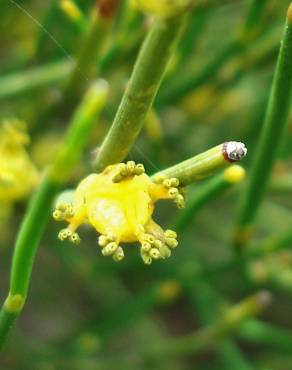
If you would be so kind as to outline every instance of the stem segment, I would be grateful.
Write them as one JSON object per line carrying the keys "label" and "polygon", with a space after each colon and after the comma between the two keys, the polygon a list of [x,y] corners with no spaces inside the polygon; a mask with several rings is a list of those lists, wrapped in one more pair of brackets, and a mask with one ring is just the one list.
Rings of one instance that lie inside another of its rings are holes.
{"label": "stem segment", "polygon": [[98,116],[105,103],[108,90],[108,86],[103,80],[93,86],[86,95],[82,103],[73,117],[72,121],[65,139],[65,143],[56,158],[53,164],[45,174],[39,186],[30,203],[28,210],[25,215],[16,241],[12,264],[9,293],[0,313],[0,349],[4,344],[7,336],[15,320],[20,313],[24,304],[27,295],[32,268],[38,245],[45,227],[49,219],[53,201],[60,187],[68,178],[72,169],[81,157],[82,149],[86,143]]}
{"label": "stem segment", "polygon": [[250,233],[248,231],[254,220],[265,193],[266,187],[274,165],[283,134],[287,125],[292,93],[292,3],[288,11],[284,37],[281,46],[266,113],[264,124],[251,170],[249,176],[248,187],[243,200],[239,220],[239,229],[236,236],[236,243],[240,246],[246,243]]}
{"label": "stem segment", "polygon": [[72,70],[73,66],[73,62],[66,60],[61,60],[63,61],[56,62],[42,66],[30,69],[25,72],[18,72],[5,76],[0,77],[0,99],[8,98],[24,93],[28,92],[35,89],[59,83],[65,79],[69,75]]}
{"label": "stem segment", "polygon": [[127,155],[133,143],[141,130],[145,120],[146,115],[153,103],[169,60],[172,54],[185,20],[185,14],[168,19],[155,19],[151,29],[143,44],[135,65],[133,72],[111,127],[99,150],[95,164],[97,171],[102,171],[107,165],[117,163],[123,160]]}
{"label": "stem segment", "polygon": [[175,177],[179,180],[181,185],[185,186],[190,184],[197,180],[199,180],[212,174],[217,170],[224,167],[233,162],[240,160],[246,155],[247,151],[243,143],[237,142],[226,142],[210,149],[200,154],[195,156],[169,168],[155,174],[154,178],[162,176],[169,178]]}

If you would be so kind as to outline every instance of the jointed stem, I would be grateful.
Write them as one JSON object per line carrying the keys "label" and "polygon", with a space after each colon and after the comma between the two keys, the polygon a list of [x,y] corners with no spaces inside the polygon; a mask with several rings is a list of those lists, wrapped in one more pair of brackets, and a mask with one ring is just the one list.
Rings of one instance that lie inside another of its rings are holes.
{"label": "jointed stem", "polygon": [[242,159],[246,155],[247,151],[243,143],[236,142],[226,142],[228,143],[221,144],[206,151],[169,168],[168,168],[157,173],[153,176],[154,179],[163,176],[170,178],[177,177],[182,187],[190,184],[197,180],[199,180],[212,174],[217,170],[225,167],[231,163]]}
{"label": "jointed stem", "polygon": [[95,164],[97,171],[103,170],[107,165],[120,162],[126,157],[134,141],[142,128],[147,113],[151,107],[161,82],[164,73],[171,56],[184,23],[186,15],[181,15],[168,19],[155,19],[151,29],[143,44],[137,60],[131,77],[117,112],[111,128],[101,146],[98,152]]}
{"label": "jointed stem", "polygon": [[25,215],[17,237],[13,257],[9,293],[0,313],[0,348],[4,345],[6,338],[13,323],[21,311],[27,295],[34,258],[44,229],[48,221],[54,199],[60,186],[68,179],[72,169],[79,160],[81,155],[82,149],[86,144],[91,131],[96,121],[97,117],[104,105],[106,100],[108,88],[107,84],[103,80],[93,86],[85,96],[84,100],[79,108],[74,115],[66,137],[64,146],[60,151],[55,160],[44,176],[38,188],[31,201],[27,212]]}
{"label": "jointed stem", "polygon": [[276,326],[254,319],[250,319],[240,325],[236,332],[242,340],[246,340],[250,343],[254,343],[267,346],[272,349],[276,349],[283,352],[291,353],[292,343],[292,334],[291,330],[280,328]]}
{"label": "jointed stem", "polygon": [[7,98],[21,94],[26,93],[34,89],[43,87],[44,86],[46,87],[54,84],[62,82],[71,72],[73,67],[73,63],[71,61],[63,60],[62,61],[56,62],[31,69],[24,72],[23,71],[19,72],[0,77],[0,99]]}
{"label": "jointed stem", "polygon": [[282,137],[288,122],[288,116],[291,103],[292,89],[292,3],[289,8],[284,36],[279,54],[278,60],[271,91],[262,132],[249,176],[248,187],[244,197],[240,213],[238,234],[236,236],[236,243],[241,246],[247,241],[248,237],[247,231],[252,224],[255,218],[261,202],[264,196],[268,181],[272,171],[275,162]]}
{"label": "jointed stem", "polygon": [[97,68],[97,62],[105,40],[110,23],[107,19],[105,20],[101,17],[97,11],[96,11],[93,16],[90,26],[81,51],[77,58],[77,62],[70,76],[64,92],[64,102],[65,104],[69,102],[71,106],[74,106],[82,94],[84,88],[92,79]]}

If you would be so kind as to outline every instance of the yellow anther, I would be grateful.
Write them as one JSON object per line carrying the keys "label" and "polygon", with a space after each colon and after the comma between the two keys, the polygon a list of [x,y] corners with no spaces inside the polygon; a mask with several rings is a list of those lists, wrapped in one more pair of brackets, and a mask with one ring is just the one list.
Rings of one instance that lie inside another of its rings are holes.
{"label": "yellow anther", "polygon": [[154,247],[158,249],[160,249],[163,245],[162,241],[158,239],[156,239],[153,244]]}
{"label": "yellow anther", "polygon": [[107,238],[103,235],[101,235],[100,237],[99,235],[98,243],[101,247],[105,247],[108,243],[109,242]]}
{"label": "yellow anther", "polygon": [[135,168],[135,166],[136,166],[134,161],[128,161],[126,165],[127,167],[127,169],[130,174],[134,172]]}
{"label": "yellow anther", "polygon": [[175,238],[176,240],[177,236],[177,233],[174,231],[169,229],[165,231],[165,236],[171,238]]}
{"label": "yellow anther", "polygon": [[168,192],[170,197],[173,198],[177,197],[177,196],[179,193],[178,189],[174,187],[171,187]]}
{"label": "yellow anther", "polygon": [[152,244],[154,243],[155,239],[152,235],[146,234],[143,239],[147,242],[151,244]]}
{"label": "yellow anther", "polygon": [[176,203],[178,208],[184,208],[185,206],[185,201],[183,195],[179,194],[177,195],[176,195],[175,199],[175,203]]}
{"label": "yellow anther", "polygon": [[125,163],[121,163],[120,165],[119,163],[119,171],[122,176],[126,176],[128,174],[127,167]]}
{"label": "yellow anther", "polygon": [[80,242],[80,238],[78,234],[79,233],[74,232],[70,237],[70,241],[75,244],[79,244]]}
{"label": "yellow anther", "polygon": [[167,246],[168,246],[173,249],[174,248],[176,248],[178,244],[178,241],[176,239],[172,238],[166,238],[166,242]]}
{"label": "yellow anther", "polygon": [[141,250],[145,252],[149,252],[151,248],[151,244],[147,242],[143,242],[141,246]]}
{"label": "yellow anther", "polygon": [[116,240],[116,237],[114,233],[112,232],[108,232],[106,235],[107,239],[112,242]]}
{"label": "yellow anther", "polygon": [[171,179],[167,179],[163,181],[163,185],[167,187],[168,188],[170,188],[172,186]]}
{"label": "yellow anther", "polygon": [[154,259],[158,259],[160,257],[160,253],[158,249],[156,248],[152,248],[149,252],[150,257]]}
{"label": "yellow anther", "polygon": [[179,179],[175,178],[171,178],[170,181],[171,186],[174,187],[178,187],[179,185]]}
{"label": "yellow anther", "polygon": [[108,256],[112,254],[117,250],[118,246],[118,244],[114,242],[111,242],[105,246],[102,250],[102,254],[105,256]]}
{"label": "yellow anther", "polygon": [[171,251],[166,245],[162,245],[160,249],[159,247],[160,254],[162,259],[169,258],[171,255]]}
{"label": "yellow anther", "polygon": [[66,228],[62,230],[61,230],[58,235],[58,238],[63,241],[64,240],[70,237],[71,237],[72,233],[72,231],[67,228]]}
{"label": "yellow anther", "polygon": [[159,184],[163,183],[166,178],[166,176],[162,174],[157,174],[156,176],[155,174],[153,181],[158,184]]}
{"label": "yellow anther", "polygon": [[59,210],[54,210],[53,214],[53,218],[58,221],[61,221],[63,219],[62,214]]}
{"label": "yellow anther", "polygon": [[137,164],[134,171],[135,175],[140,175],[144,173],[145,171],[144,166],[141,164]]}
{"label": "yellow anther", "polygon": [[124,257],[124,252],[122,248],[120,247],[118,247],[116,251],[114,253],[113,257],[114,261],[118,262],[122,260]]}
{"label": "yellow anther", "polygon": [[148,254],[142,253],[141,252],[141,256],[142,258],[144,263],[148,265],[152,263],[152,259]]}

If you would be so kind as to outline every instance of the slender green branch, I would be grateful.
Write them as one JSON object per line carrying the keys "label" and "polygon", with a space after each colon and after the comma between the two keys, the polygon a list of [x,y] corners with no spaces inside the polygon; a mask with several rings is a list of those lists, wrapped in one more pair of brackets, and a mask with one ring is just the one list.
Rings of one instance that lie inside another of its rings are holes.
{"label": "slender green branch", "polygon": [[237,142],[226,142],[210,149],[202,153],[171,167],[156,173],[153,177],[154,179],[163,176],[170,178],[175,177],[179,179],[181,185],[185,186],[212,174],[217,170],[225,167],[241,159],[246,155],[247,151],[243,143]]}
{"label": "slender green branch", "polygon": [[[39,27],[37,30],[37,34],[34,43],[33,52],[31,56],[31,59],[37,58],[38,60],[43,62],[47,55],[46,51],[47,41],[47,33],[43,32],[43,28]],[[45,5],[46,7],[43,16],[40,21],[45,30],[50,30],[56,18],[58,11],[58,4],[59,0],[51,0],[50,2],[46,2]]]}
{"label": "slender green branch", "polygon": [[9,75],[0,77],[0,99],[9,98],[13,96],[29,92],[30,91],[45,86],[45,87],[59,83],[63,81],[71,73],[73,66],[73,62],[66,60],[61,60],[63,61],[56,62],[42,66],[33,68],[26,71],[17,72]]}
{"label": "slender green branch", "polygon": [[242,181],[245,176],[245,172],[243,168],[237,165],[233,165],[225,170],[224,172],[212,178],[207,182],[199,187],[196,191],[193,197],[189,198],[188,199],[186,208],[181,211],[176,217],[172,224],[172,228],[180,232],[185,230],[189,225],[191,221],[195,216],[200,209],[210,201],[231,187],[235,184]]}
{"label": "slender green branch", "polygon": [[91,131],[101,110],[105,104],[108,88],[106,81],[99,81],[89,90],[80,106],[74,115],[65,138],[65,142],[52,165],[45,174],[37,190],[32,198],[27,211],[25,215],[16,240],[12,263],[9,293],[0,313],[0,348],[4,345],[6,338],[13,323],[22,310],[27,295],[32,268],[39,242],[50,215],[52,204],[57,193],[60,187],[68,178],[73,168],[80,158],[82,151],[88,140]]}
{"label": "slender green branch", "polygon": [[235,238],[238,245],[244,245],[250,234],[249,230],[255,218],[260,205],[264,197],[267,184],[275,162],[282,137],[288,122],[288,116],[291,103],[292,89],[292,3],[289,8],[288,13],[284,36],[280,50],[266,113],[264,124],[255,156],[252,163],[247,190],[244,196],[240,213],[238,230]]}
{"label": "slender green branch", "polygon": [[77,102],[88,84],[92,81],[97,69],[97,62],[101,54],[111,26],[112,17],[104,17],[99,9],[94,9],[93,15],[87,34],[85,35],[81,50],[77,58],[77,61],[66,84],[63,95],[62,104],[70,104],[71,107],[74,107],[76,102]]}
{"label": "slender green branch", "polygon": [[165,357],[171,358],[189,354],[197,354],[214,346],[217,340],[226,336],[235,331],[239,324],[245,320],[260,313],[266,305],[269,300],[266,292],[262,292],[250,297],[236,305],[228,309],[226,313],[211,325],[192,334],[185,336],[168,340],[162,343],[157,343],[145,349],[142,354],[145,359],[149,361],[154,360],[160,360]]}
{"label": "slender green branch", "polygon": [[260,321],[261,320],[250,319],[240,325],[236,331],[237,335],[241,338],[251,343],[263,345],[282,352],[286,352],[291,353],[292,343],[292,334],[291,330],[278,327],[274,325]]}
{"label": "slender green branch", "polygon": [[191,21],[184,34],[182,40],[178,53],[179,58],[178,65],[176,69],[183,65],[191,53],[193,51],[194,51],[202,34],[208,19],[209,19],[212,10],[208,7],[206,8],[196,9],[192,12],[191,17]]}
{"label": "slender green branch", "polygon": [[223,366],[224,370],[235,370],[233,369],[242,370],[253,370],[254,368],[252,364],[249,361],[244,355],[240,348],[236,343],[236,342],[228,338],[227,338],[219,342],[217,352]]}
{"label": "slender green branch", "polygon": [[133,72],[111,127],[99,150],[95,163],[95,167],[99,171],[103,170],[107,165],[122,161],[127,155],[134,141],[138,135],[144,123],[146,115],[151,107],[159,87],[168,62],[172,54],[182,28],[185,22],[186,14],[168,19],[164,19],[156,18],[149,33],[146,38],[143,44],[134,67]]}

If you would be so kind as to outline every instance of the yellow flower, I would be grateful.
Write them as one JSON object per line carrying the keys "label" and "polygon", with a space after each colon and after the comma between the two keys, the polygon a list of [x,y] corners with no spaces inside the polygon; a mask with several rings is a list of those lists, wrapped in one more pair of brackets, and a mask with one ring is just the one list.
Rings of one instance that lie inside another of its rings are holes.
{"label": "yellow flower", "polygon": [[142,260],[149,265],[153,259],[166,258],[171,255],[171,250],[177,246],[176,233],[170,230],[164,231],[152,218],[155,203],[160,199],[173,199],[179,208],[184,206],[184,198],[180,192],[179,181],[175,178],[170,179],[160,178],[154,181],[145,173],[143,165],[130,161],[126,163],[109,166],[100,174],[91,174],[80,183],[75,191],[71,202],[58,201],[53,214],[54,218],[59,221],[67,221],[70,226],[60,231],[59,236],[61,240],[68,239],[76,244],[81,240],[75,230],[83,223],[89,223],[100,233],[99,242],[103,256],[112,255],[115,261],[123,259],[124,253],[120,243],[126,243],[139,242]]}
{"label": "yellow flower", "polygon": [[31,160],[25,149],[25,145],[29,143],[29,138],[25,130],[25,126],[22,122],[15,120],[7,120],[2,125],[0,132],[0,202],[10,203],[25,197],[32,191],[37,184],[39,177],[38,171]]}

